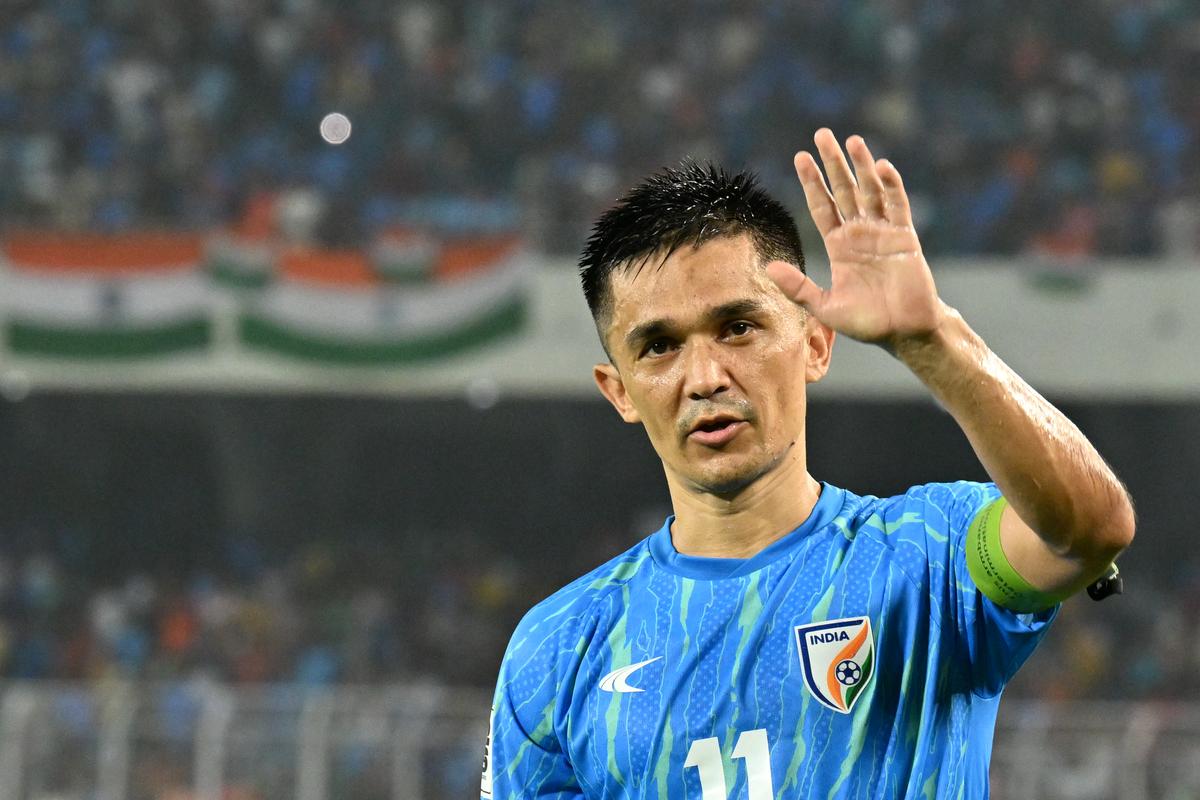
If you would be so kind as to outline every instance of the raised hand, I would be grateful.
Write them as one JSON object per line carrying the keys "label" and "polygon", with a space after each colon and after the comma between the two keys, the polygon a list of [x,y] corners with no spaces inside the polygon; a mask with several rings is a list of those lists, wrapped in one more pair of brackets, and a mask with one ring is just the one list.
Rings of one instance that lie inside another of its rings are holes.
{"label": "raised hand", "polygon": [[795,166],[813,218],[825,244],[831,266],[831,286],[826,291],[794,267],[778,261],[768,265],[767,272],[784,293],[831,328],[860,341],[879,344],[892,349],[907,339],[923,337],[935,331],[945,314],[912,222],[909,202],[897,169],[886,159],[875,160],[861,136],[851,136],[845,145],[854,166],[853,173],[833,133],[824,127],[813,136],[830,182],[826,183],[812,155],[801,150],[795,157]]}

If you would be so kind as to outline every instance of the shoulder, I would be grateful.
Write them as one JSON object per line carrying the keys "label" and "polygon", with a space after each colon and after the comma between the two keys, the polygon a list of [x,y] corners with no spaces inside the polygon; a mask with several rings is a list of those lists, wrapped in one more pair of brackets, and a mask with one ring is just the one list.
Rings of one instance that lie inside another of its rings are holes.
{"label": "shoulder", "polygon": [[506,660],[552,641],[556,643],[554,649],[576,651],[582,642],[586,642],[611,614],[614,605],[621,602],[622,590],[652,563],[647,540],[643,540],[630,549],[567,584],[532,607],[519,622],[513,634]]}
{"label": "shoulder", "polygon": [[847,526],[860,531],[876,531],[888,537],[899,535],[903,537],[916,533],[927,534],[931,531],[945,533],[953,529],[965,529],[981,509],[1001,495],[995,484],[966,481],[949,483],[930,483],[913,486],[902,494],[885,497],[869,495],[860,496],[847,492],[847,500],[841,518]]}
{"label": "shoulder", "polygon": [[836,524],[847,538],[872,541],[882,554],[887,553],[891,563],[922,585],[931,563],[946,563],[961,546],[971,522],[979,511],[1000,495],[994,484],[959,481],[951,483],[931,483],[913,486],[901,494],[883,497],[847,493],[847,499]]}

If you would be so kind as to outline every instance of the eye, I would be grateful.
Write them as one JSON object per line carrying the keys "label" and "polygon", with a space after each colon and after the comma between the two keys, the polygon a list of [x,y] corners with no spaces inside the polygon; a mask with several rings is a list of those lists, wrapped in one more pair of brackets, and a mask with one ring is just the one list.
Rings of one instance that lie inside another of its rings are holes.
{"label": "eye", "polygon": [[736,321],[727,326],[727,333],[734,338],[740,338],[750,333],[753,329],[753,325],[745,321]]}
{"label": "eye", "polygon": [[667,354],[671,349],[673,344],[669,339],[662,338],[651,341],[643,348],[642,356],[659,357]]}

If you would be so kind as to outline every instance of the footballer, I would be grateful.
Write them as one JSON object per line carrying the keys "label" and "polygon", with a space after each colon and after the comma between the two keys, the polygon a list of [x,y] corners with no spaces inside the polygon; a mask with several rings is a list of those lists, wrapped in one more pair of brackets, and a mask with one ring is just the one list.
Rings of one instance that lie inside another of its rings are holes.
{"label": "footballer", "polygon": [[[864,798],[982,798],[988,795],[988,764],[1000,692],[1044,636],[1062,600],[1099,577],[1134,536],[1134,510],[1122,484],[1079,430],[999,359],[960,314],[940,299],[914,227],[899,172],[855,135],[842,147],[827,128],[814,137],[825,175],[808,152],[796,154],[795,168],[830,260],[832,282],[826,290],[808,279],[796,225],[784,208],[757,188],[752,177],[690,163],[648,177],[599,218],[580,260],[583,288],[609,361],[593,368],[597,387],[625,422],[642,425],[662,462],[674,512],[661,527],[627,552],[571,583],[530,610],[511,637],[496,687],[481,796],[490,800]],[[806,388],[826,375],[836,334],[883,347],[913,373],[962,428],[991,482],[930,483],[889,498],[864,495],[820,481],[806,454]]]}

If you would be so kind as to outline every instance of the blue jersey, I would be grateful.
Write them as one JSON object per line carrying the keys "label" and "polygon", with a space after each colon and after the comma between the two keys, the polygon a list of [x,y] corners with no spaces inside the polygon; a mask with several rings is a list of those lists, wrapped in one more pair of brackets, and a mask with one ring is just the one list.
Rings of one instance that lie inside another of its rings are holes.
{"label": "blue jersey", "polygon": [[673,548],[668,523],[629,551],[562,589],[532,609],[518,625],[504,659],[494,700],[481,797],[502,800],[557,798],[692,800],[807,798],[986,798],[991,744],[1000,691],[1042,638],[1058,607],[1033,615],[1010,612],[982,595],[967,571],[964,549],[967,530],[977,513],[1000,496],[994,484],[963,483],[917,486],[903,495],[881,500],[825,485],[807,522],[747,560],[683,556]]}

